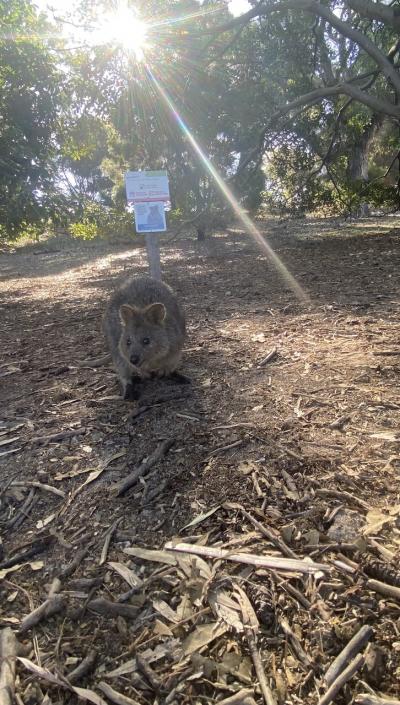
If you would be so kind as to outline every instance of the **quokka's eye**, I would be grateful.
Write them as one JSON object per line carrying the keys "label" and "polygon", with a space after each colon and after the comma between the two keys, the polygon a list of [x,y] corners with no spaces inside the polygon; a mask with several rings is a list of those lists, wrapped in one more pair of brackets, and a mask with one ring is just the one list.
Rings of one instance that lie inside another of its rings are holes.
{"label": "quokka's eye", "polygon": [[131,342],[132,342],[130,337],[129,337],[127,338],[126,339],[126,344],[128,348],[131,344]]}
{"label": "quokka's eye", "polygon": [[143,337],[142,343],[145,347],[146,346],[150,344],[150,339],[147,337],[145,337],[144,339]]}

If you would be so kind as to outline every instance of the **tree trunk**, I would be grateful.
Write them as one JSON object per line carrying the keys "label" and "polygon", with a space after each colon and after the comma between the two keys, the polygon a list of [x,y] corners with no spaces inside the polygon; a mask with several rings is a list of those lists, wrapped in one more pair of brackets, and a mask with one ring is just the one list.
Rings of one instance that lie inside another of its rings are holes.
{"label": "tree trunk", "polygon": [[148,261],[149,264],[150,276],[160,282],[162,278],[161,273],[160,250],[160,246],[159,237],[158,233],[146,233],[145,237]]}
{"label": "tree trunk", "polygon": [[348,166],[347,174],[350,181],[368,181],[368,170],[369,141],[364,131],[358,142],[353,145]]}
{"label": "tree trunk", "polygon": [[[347,177],[350,182],[368,182],[369,170],[369,153],[373,140],[382,127],[384,122],[384,115],[375,114],[370,123],[366,125],[361,135],[352,145],[347,170]],[[360,204],[359,214],[362,218],[369,215],[369,207],[368,203],[364,202]]]}
{"label": "tree trunk", "polygon": [[197,235],[197,241],[200,242],[204,242],[205,240],[206,233],[205,232],[205,228],[202,226],[198,226],[196,227]]}

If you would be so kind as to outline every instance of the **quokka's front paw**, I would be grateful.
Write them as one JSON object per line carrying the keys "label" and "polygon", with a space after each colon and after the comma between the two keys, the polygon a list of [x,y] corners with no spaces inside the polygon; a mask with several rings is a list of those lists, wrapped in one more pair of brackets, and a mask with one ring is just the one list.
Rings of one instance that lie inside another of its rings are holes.
{"label": "quokka's front paw", "polygon": [[129,382],[125,387],[123,394],[123,399],[126,401],[135,401],[139,399],[141,395],[141,390],[139,384],[136,382]]}
{"label": "quokka's front paw", "polygon": [[174,372],[170,374],[170,379],[177,383],[178,384],[184,385],[188,385],[192,383],[191,379],[188,377],[176,371],[174,371]]}

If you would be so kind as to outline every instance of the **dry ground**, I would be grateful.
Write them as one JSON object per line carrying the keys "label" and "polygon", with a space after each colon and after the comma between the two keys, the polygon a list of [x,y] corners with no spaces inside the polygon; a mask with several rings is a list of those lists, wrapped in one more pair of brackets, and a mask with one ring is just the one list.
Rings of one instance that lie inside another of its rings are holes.
{"label": "dry ground", "polygon": [[[96,663],[70,680],[112,703],[123,694],[138,703],[214,703],[247,689],[233,702],[262,703],[258,657],[277,702],[316,704],[327,688],[323,673],[362,625],[373,628],[354,676],[334,700],[347,703],[355,694],[372,692],[400,698],[400,505],[399,498],[400,322],[400,229],[395,218],[354,223],[312,222],[300,224],[269,222],[262,225],[273,246],[310,297],[310,304],[301,305],[248,236],[235,229],[214,236],[202,249],[191,239],[173,241],[164,248],[164,277],[177,291],[188,315],[189,335],[182,371],[193,380],[190,388],[149,381],[139,404],[120,401],[112,367],[88,364],[105,353],[99,322],[107,295],[123,276],[146,272],[145,252],[140,246],[66,246],[60,250],[50,243],[0,255],[1,348],[0,373],[0,530],[3,542],[0,570],[0,625],[18,631],[28,662],[18,662],[16,686],[20,703],[77,702],[77,695],[65,682],[57,685],[29,672],[33,662],[62,679],[90,653]],[[305,558],[326,564],[329,573],[276,572],[229,562],[183,558],[176,566],[172,553],[146,554],[140,548],[159,549],[177,535],[183,542],[257,554]],[[122,497],[116,495],[117,484],[166,439],[173,441],[171,449]],[[53,579],[61,579],[53,588],[54,616],[46,614],[34,628],[21,620],[46,600]],[[244,625],[252,608],[259,623],[250,634]],[[262,366],[260,362],[276,347],[276,354]],[[100,561],[106,537],[111,543]]]}

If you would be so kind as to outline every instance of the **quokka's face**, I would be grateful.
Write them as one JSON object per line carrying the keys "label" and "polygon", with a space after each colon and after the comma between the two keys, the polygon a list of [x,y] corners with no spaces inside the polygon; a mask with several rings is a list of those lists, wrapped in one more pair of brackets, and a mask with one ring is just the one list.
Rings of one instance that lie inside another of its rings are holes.
{"label": "quokka's face", "polygon": [[124,305],[120,307],[120,317],[122,325],[122,331],[119,346],[120,352],[132,367],[145,370],[157,368],[157,361],[165,357],[169,351],[169,342],[167,333],[164,326],[166,311],[164,305],[160,303],[155,303],[144,309],[138,309],[132,306]]}

